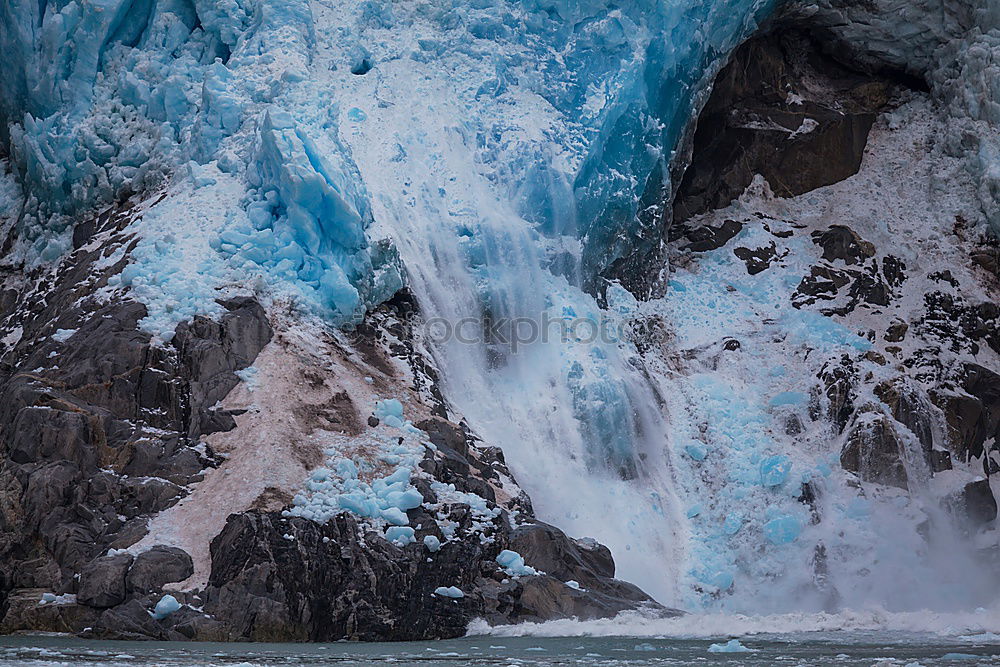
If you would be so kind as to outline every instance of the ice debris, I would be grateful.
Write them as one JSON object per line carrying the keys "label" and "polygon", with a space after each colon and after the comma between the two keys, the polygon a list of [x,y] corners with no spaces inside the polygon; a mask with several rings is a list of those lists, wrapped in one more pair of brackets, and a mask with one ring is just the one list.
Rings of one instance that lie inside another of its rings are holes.
{"label": "ice debris", "polygon": [[498,554],[495,561],[502,567],[507,574],[514,577],[523,576],[528,576],[540,574],[538,570],[526,565],[523,557],[518,553],[514,551],[505,549]]}
{"label": "ice debris", "polygon": [[752,652],[755,650],[742,645],[738,639],[732,639],[724,644],[715,643],[710,645],[707,652],[714,653],[739,653]]}
{"label": "ice debris", "polygon": [[455,599],[463,598],[465,595],[463,591],[454,586],[444,587],[443,586],[435,589],[434,594],[443,597]]}
{"label": "ice debris", "polygon": [[151,615],[158,620],[164,619],[180,609],[181,605],[173,595],[166,594],[157,602]]}

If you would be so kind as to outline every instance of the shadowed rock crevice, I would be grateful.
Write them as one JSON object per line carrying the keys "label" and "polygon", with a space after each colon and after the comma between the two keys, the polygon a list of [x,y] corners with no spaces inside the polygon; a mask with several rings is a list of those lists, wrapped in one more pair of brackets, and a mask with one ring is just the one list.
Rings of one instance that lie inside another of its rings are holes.
{"label": "shadowed rock crevice", "polygon": [[806,31],[780,26],[752,39],[735,51],[716,79],[711,97],[698,117],[691,160],[676,191],[673,209],[675,225],[707,210],[723,208],[743,193],[757,174],[763,175],[776,196],[790,197],[846,179],[859,171],[869,132],[878,113],[889,104],[899,83],[895,77],[855,73],[826,55]]}

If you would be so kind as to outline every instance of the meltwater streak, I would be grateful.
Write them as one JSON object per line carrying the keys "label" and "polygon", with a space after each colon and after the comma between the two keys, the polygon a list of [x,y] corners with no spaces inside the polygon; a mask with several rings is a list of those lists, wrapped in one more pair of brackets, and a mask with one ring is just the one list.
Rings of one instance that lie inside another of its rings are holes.
{"label": "meltwater streak", "polygon": [[[577,537],[592,536],[610,547],[618,564],[618,574],[668,604],[676,600],[678,550],[682,544],[670,491],[665,428],[655,394],[613,344],[564,342],[556,326],[547,340],[515,346],[460,341],[456,334],[437,342],[433,354],[440,369],[446,397],[480,437],[502,448],[514,475],[531,497],[538,515]],[[458,335],[483,340],[481,328],[498,319],[525,318],[540,325],[544,316],[598,319],[597,303],[577,287],[543,267],[545,240],[495,195],[481,177],[461,131],[445,128],[430,138],[425,130],[399,135],[407,160],[399,168],[408,180],[403,200],[388,194],[380,198],[379,218],[389,222],[425,318],[439,322],[428,332],[442,339],[442,321],[453,327],[465,322]]]}

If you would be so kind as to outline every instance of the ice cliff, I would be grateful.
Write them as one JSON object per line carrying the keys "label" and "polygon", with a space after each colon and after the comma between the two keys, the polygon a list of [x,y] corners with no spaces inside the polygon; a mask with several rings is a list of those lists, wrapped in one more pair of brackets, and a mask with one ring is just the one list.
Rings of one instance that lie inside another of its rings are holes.
{"label": "ice cliff", "polygon": [[[304,486],[283,505],[296,530],[284,534],[280,516],[248,514],[198,540],[193,576],[207,576],[208,542],[219,535],[234,545],[306,541],[316,553],[364,525],[380,529],[387,548],[411,549],[413,591],[419,592],[425,546],[433,554],[457,525],[477,536],[497,521],[496,542],[452,542],[492,568],[500,547],[535,539],[500,510],[518,513],[516,497],[487,502],[473,490],[514,488],[500,457],[487,465],[471,434],[501,448],[540,516],[576,536],[597,532],[618,560],[619,571],[666,604],[717,605],[735,590],[740,611],[755,600],[779,609],[807,588],[814,608],[830,604],[831,594],[811,588],[820,568],[842,578],[847,601],[867,604],[871,587],[857,574],[880,562],[875,529],[836,530],[874,516],[906,551],[917,552],[923,509],[890,492],[870,503],[825,447],[849,432],[821,415],[839,357],[889,377],[871,357],[882,313],[853,314],[859,295],[843,313],[814,308],[802,289],[895,290],[880,282],[897,257],[883,216],[850,210],[850,223],[879,242],[879,253],[828,258],[817,237],[868,249],[867,241],[830,227],[824,201],[865,199],[858,182],[784,205],[757,179],[746,197],[693,229],[671,227],[671,204],[694,142],[694,125],[715,77],[737,47],[775,15],[813,30],[833,57],[855,69],[926,84],[930,100],[889,115],[879,127],[878,163],[886,170],[961,165],[966,176],[933,176],[878,202],[885,207],[920,206],[923,217],[899,222],[907,263],[918,263],[920,243],[934,245],[947,217],[1000,230],[1000,14],[992,1],[781,0],[364,0],[11,0],[0,5],[0,48],[12,65],[0,82],[0,153],[15,175],[0,182],[1,218],[14,220],[6,262],[33,276],[67,259],[95,277],[85,289],[101,305],[136,300],[119,325],[138,328],[181,383],[198,376],[197,346],[218,338],[228,390],[239,376],[245,403],[220,417],[215,388],[197,399],[199,425],[181,427],[194,438],[235,414],[280,444],[261,444],[285,476]],[[801,125],[746,123],[792,141],[831,136],[827,154],[858,138],[856,172],[882,100],[858,112],[831,105],[815,118],[791,88],[778,90],[780,111]],[[263,351],[265,390],[252,397],[260,339],[247,360],[204,316],[230,327],[250,305],[224,298],[233,290],[261,301],[285,352]],[[649,324],[668,337],[596,339],[566,331],[522,349],[502,339],[518,319],[528,323]],[[32,340],[71,341],[77,322],[26,327],[15,312],[3,340],[32,374],[60,356],[36,359]],[[408,362],[421,428],[405,420],[383,362],[368,349],[385,339]],[[299,453],[297,437],[260,414],[294,410],[269,394],[279,385],[284,393],[325,394],[294,414],[321,440],[310,458]],[[472,339],[398,340],[407,307],[429,323],[472,323]],[[881,408],[857,416],[847,408],[857,448],[889,441]],[[247,490],[185,468],[184,484],[203,484],[195,509],[212,493],[244,499]],[[250,586],[262,564],[230,562],[212,585]],[[906,143],[894,131],[905,124],[931,152],[894,163],[884,156]],[[180,533],[194,510],[179,510],[154,526],[152,539]],[[431,432],[434,414],[463,424],[445,437]],[[906,473],[928,486],[928,462],[907,460]],[[94,235],[80,232],[92,212],[110,204]],[[204,443],[193,441],[174,458],[204,460]],[[948,119],[932,127],[913,120],[923,109]],[[621,593],[602,560],[594,579]],[[372,407],[366,432],[351,401]],[[441,583],[475,597],[471,580]],[[930,295],[942,279],[920,277],[919,288]],[[99,367],[81,390],[109,382]],[[339,377],[301,382],[315,367]],[[919,457],[912,437],[894,452]],[[899,317],[918,312],[907,291]],[[862,382],[856,400],[877,402]],[[406,286],[416,305],[394,302]],[[859,260],[874,277],[854,275]],[[353,455],[378,461],[357,467]],[[469,508],[456,519],[450,504]]]}

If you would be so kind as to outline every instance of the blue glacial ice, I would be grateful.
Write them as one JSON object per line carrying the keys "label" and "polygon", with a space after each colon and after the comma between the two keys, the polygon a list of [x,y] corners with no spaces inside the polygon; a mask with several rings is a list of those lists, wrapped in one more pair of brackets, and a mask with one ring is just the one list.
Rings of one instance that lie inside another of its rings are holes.
{"label": "blue glacial ice", "polygon": [[516,577],[523,576],[528,576],[540,574],[538,570],[526,565],[523,557],[515,551],[504,549],[496,556],[496,561],[505,571],[508,575]]}
{"label": "blue glacial ice", "polygon": [[180,609],[181,605],[174,596],[167,594],[162,596],[155,606],[151,615],[156,619],[161,620],[166,618]]}
{"label": "blue glacial ice", "polygon": [[434,594],[443,597],[455,599],[459,599],[464,597],[464,592],[454,586],[442,587],[435,588]]}
{"label": "blue glacial ice", "polygon": [[[772,11],[776,0],[460,0],[428,6],[379,0],[237,2],[233,0],[60,0],[56,2],[9,2],[0,6],[0,48],[20,65],[0,81],[0,135],[37,206],[22,222],[31,253],[52,259],[67,248],[66,216],[133,191],[164,189],[170,196],[147,212],[133,258],[120,283],[149,306],[148,329],[166,339],[178,321],[213,310],[218,286],[259,282],[338,325],[349,325],[407,283],[427,316],[453,321],[527,317],[595,323],[608,315],[591,293],[621,258],[654,253],[671,162],[711,77],[730,51]],[[692,377],[690,389],[709,418],[711,451],[691,432],[679,438],[678,457],[669,457],[659,396],[631,363],[628,343],[575,338],[574,345],[540,344],[518,350],[446,341],[435,349],[448,399],[486,441],[500,445],[542,517],[577,535],[595,533],[614,550],[621,572],[667,603],[687,602],[665,582],[680,579],[662,566],[682,567],[708,599],[752,576],[766,581],[811,529],[795,481],[807,471],[797,461],[777,459],[771,411],[801,409],[804,395],[793,387],[775,387],[770,398],[748,396],[706,374]],[[422,502],[410,480],[423,448],[386,442],[380,470],[334,453],[294,502],[289,514],[324,521],[344,510],[387,527],[386,537],[406,541],[405,513]],[[707,257],[701,279],[679,278],[670,285],[681,346],[696,346],[721,329],[740,332],[742,324],[787,297],[787,285],[733,278],[732,257]],[[856,332],[814,312],[785,309],[776,324],[794,343],[828,351],[869,346]],[[934,84],[944,90],[968,66],[989,95],[954,96],[976,128],[995,127],[995,38],[983,34],[981,51]],[[672,492],[681,465],[692,481],[711,471],[727,484],[718,493],[699,487],[701,503],[681,502]],[[397,403],[387,399],[375,411],[386,426],[419,440]],[[981,173],[995,172],[995,141],[982,131]],[[437,494],[465,501],[485,517],[486,502],[438,484]],[[636,307],[612,284],[606,301],[622,317]],[[747,566],[739,557],[756,549],[764,556]],[[677,557],[682,539],[690,539],[687,558]],[[731,298],[722,288],[730,283],[742,299]],[[996,194],[987,178],[983,198]]]}

